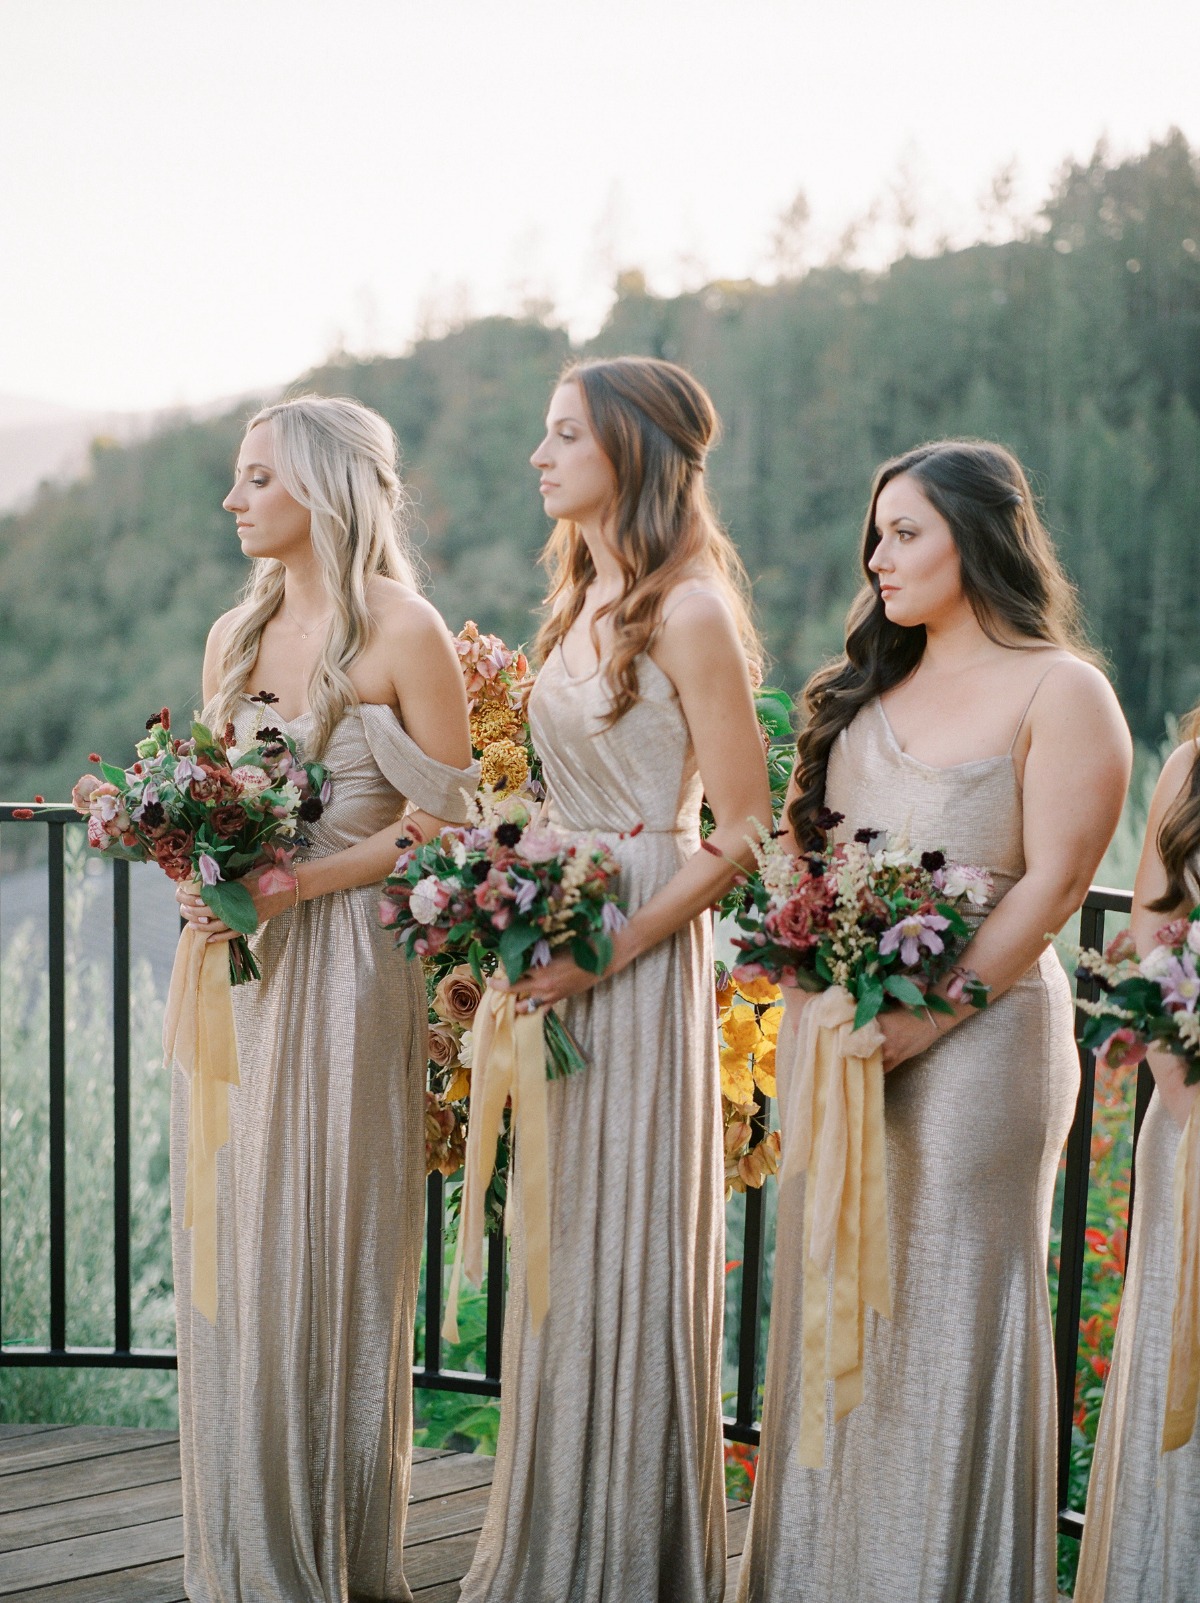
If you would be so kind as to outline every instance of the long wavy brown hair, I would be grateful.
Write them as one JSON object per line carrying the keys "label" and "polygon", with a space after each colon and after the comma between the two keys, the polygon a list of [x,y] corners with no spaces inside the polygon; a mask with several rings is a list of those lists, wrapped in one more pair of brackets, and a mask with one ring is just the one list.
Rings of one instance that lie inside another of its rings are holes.
{"label": "long wavy brown hair", "polygon": [[1200,747],[1195,747],[1200,732],[1200,703],[1180,722],[1180,739],[1193,742],[1195,753],[1188,781],[1168,811],[1160,827],[1156,844],[1167,878],[1167,888],[1158,899],[1147,904],[1151,911],[1169,913],[1194,903],[1195,865],[1200,854]]}
{"label": "long wavy brown hair", "polygon": [[[720,426],[713,404],[705,389],[682,366],[652,358],[624,357],[571,364],[558,381],[579,384],[597,441],[613,467],[617,485],[611,535],[624,583],[621,596],[597,610],[590,633],[599,657],[599,618],[611,615],[612,646],[603,667],[610,695],[609,724],[620,718],[639,700],[637,659],[649,649],[660,622],[663,599],[686,576],[711,578],[728,598],[753,674],[761,676],[762,648],[751,616],[748,579],[738,553],[716,516],[705,487],[705,458]],[[540,559],[549,573],[548,612],[535,641],[535,654],[543,662],[579,617],[596,570],[579,526],[570,520],[558,521]]]}
{"label": "long wavy brown hair", "polygon": [[829,755],[838,736],[869,701],[908,678],[921,659],[927,639],[924,625],[902,627],[887,620],[877,580],[868,565],[879,542],[875,511],[882,488],[902,474],[910,474],[949,525],[960,560],[963,590],[983,631],[997,644],[1017,650],[1030,640],[1061,646],[1092,662],[1100,660],[1083,635],[1075,590],[1064,572],[1040,516],[1024,470],[1013,454],[1000,445],[974,441],[941,441],[923,445],[883,464],[876,472],[863,530],[861,560],[865,580],[848,613],[844,655],[815,672],[804,688],[795,777],[798,793],[789,809],[789,822],[799,844],[811,843],[815,817],[823,806]]}

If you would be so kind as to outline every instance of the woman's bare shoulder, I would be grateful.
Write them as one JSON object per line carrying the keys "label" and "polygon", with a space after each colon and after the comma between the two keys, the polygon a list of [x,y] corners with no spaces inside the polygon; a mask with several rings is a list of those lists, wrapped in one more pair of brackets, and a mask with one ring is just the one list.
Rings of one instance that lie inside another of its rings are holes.
{"label": "woman's bare shoulder", "polygon": [[449,629],[437,608],[421,594],[398,581],[377,576],[371,581],[368,598],[372,622],[380,644],[389,650],[400,645],[421,647],[449,638]]}

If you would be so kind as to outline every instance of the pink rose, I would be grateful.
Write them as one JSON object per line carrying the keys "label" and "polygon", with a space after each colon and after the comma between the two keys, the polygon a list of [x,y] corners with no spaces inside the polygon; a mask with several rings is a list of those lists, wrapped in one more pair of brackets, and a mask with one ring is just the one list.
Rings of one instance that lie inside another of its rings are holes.
{"label": "pink rose", "polygon": [[87,815],[90,810],[90,799],[93,794],[101,785],[101,781],[95,774],[85,773],[74,785],[71,795],[72,804],[81,815]]}

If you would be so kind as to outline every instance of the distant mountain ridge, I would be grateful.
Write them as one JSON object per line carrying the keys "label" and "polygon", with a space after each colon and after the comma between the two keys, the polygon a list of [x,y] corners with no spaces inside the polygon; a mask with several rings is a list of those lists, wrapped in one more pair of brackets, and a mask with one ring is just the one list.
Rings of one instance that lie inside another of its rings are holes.
{"label": "distant mountain ridge", "polygon": [[[1030,238],[897,262],[883,274],[825,266],[789,283],[713,283],[697,293],[661,299],[628,274],[607,323],[583,355],[652,354],[684,362],[712,389],[724,434],[711,459],[711,487],[750,572],[777,683],[793,688],[841,645],[844,611],[858,583],[861,524],[871,476],[879,461],[928,438],[968,435],[1009,443],[1030,469],[1096,640],[1105,648],[1134,731],[1157,742],[1165,715],[1200,697],[1200,573],[1193,532],[1200,523],[1200,162],[1175,133],[1135,160],[1068,167]],[[233,601],[246,572],[228,515],[220,510],[246,406],[205,418],[174,419],[145,439],[92,445],[83,477],[39,490],[21,512],[0,518],[0,797],[63,796],[92,749],[123,758],[149,711],[165,703],[184,713],[197,703],[202,646],[210,621]],[[530,638],[544,583],[536,558],[548,532],[529,462],[555,378],[573,352],[565,332],[535,321],[486,318],[396,357],[326,366],[299,381],[312,390],[356,395],[388,417],[400,437],[434,599],[454,629],[469,615],[514,642]]]}

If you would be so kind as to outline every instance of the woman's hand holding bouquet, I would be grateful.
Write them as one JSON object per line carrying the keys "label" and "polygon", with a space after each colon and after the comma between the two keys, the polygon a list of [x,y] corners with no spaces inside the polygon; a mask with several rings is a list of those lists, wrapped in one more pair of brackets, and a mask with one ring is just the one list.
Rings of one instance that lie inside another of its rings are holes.
{"label": "woman's hand holding bouquet", "polygon": [[1133,1066],[1150,1048],[1168,1052],[1183,1061],[1185,1085],[1200,1082],[1200,910],[1199,906],[1186,916],[1174,919],[1156,932],[1156,946],[1139,960],[1131,930],[1121,930],[1101,953],[1085,949],[1079,956],[1079,978],[1095,980],[1103,994],[1099,1000],[1079,999],[1079,1008],[1091,1015],[1080,1040],[1111,1068]]}
{"label": "woman's hand holding bouquet", "polygon": [[[607,848],[597,841],[561,834],[532,822],[525,802],[515,798],[499,805],[479,802],[476,821],[468,827],[446,829],[426,844],[407,844],[385,884],[380,910],[381,922],[394,931],[397,943],[411,958],[450,953],[467,963],[481,983],[486,974],[499,971],[512,987],[529,972],[552,963],[556,951],[568,952],[573,963],[590,975],[602,975],[612,962],[614,934],[627,922],[615,894],[619,866]],[[552,1009],[544,1013],[548,1078],[581,1070],[587,1059]]]}
{"label": "woman's hand holding bouquet", "polygon": [[[100,772],[84,774],[72,791],[75,807],[88,818],[88,842],[96,849],[135,861],[156,861],[173,880],[194,886],[200,899],[229,931],[230,978],[234,985],[261,977],[245,937],[256,928],[268,899],[294,892],[296,883],[291,867],[303,824],[320,818],[331,785],[324,765],[302,761],[294,740],[278,729],[264,726],[246,748],[235,747],[232,726],[218,736],[197,721],[184,739],[172,735],[166,708],[148,720],[146,736],[138,742],[134,764],[123,770],[94,757]],[[255,881],[255,895],[245,881]]]}
{"label": "woman's hand holding bouquet", "polygon": [[[964,913],[987,905],[994,886],[987,870],[948,863],[943,853],[893,847],[883,832],[861,829],[849,843],[830,844],[827,837],[843,817],[825,810],[817,820],[820,842],[815,850],[795,857],[777,837],[766,838],[755,848],[760,873],[749,882],[736,922],[744,933],[733,942],[746,956],[734,969],[736,979],[768,978],[781,985],[815,993],[840,985],[854,1001],[854,1029],[870,1024],[888,1004],[923,1013],[953,1014],[952,1001],[966,1001],[978,1009],[986,1005],[987,990],[973,973],[955,967],[955,960],[969,940],[972,931]],[[949,975],[945,998],[934,988]]]}

